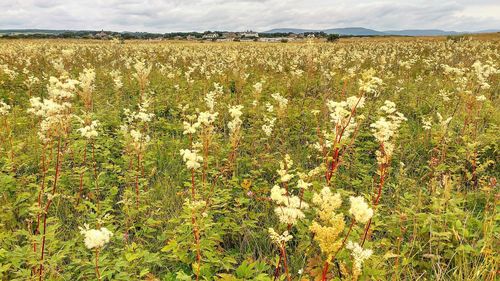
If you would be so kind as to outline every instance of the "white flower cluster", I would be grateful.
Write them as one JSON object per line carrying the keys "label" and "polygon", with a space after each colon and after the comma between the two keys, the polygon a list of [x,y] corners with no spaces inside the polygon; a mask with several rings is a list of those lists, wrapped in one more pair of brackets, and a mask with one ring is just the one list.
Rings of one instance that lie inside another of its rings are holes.
{"label": "white flower cluster", "polygon": [[52,137],[61,136],[66,133],[71,121],[71,111],[72,105],[70,101],[74,96],[76,90],[76,86],[80,83],[76,80],[68,79],[64,77],[60,79],[54,77],[50,77],[48,86],[47,86],[49,98],[42,101],[40,97],[34,97],[30,99],[31,106],[27,111],[41,118],[40,128],[38,135],[43,142],[48,142]]}
{"label": "white flower cluster", "polygon": [[153,66],[147,66],[145,62],[145,61],[138,60],[134,65],[134,68],[136,72],[133,75],[139,82],[142,86],[145,86],[148,81],[148,77],[151,71],[152,67]]}
{"label": "white flower cluster", "polygon": [[269,228],[268,231],[270,239],[277,245],[281,247],[282,246],[287,242],[294,238],[293,237],[293,236],[289,234],[289,232],[288,231],[284,231],[281,235],[276,232],[273,228]]}
{"label": "white flower cluster", "polygon": [[373,209],[369,208],[368,204],[367,204],[362,196],[352,197],[354,196],[352,196],[349,198],[351,205],[349,212],[352,216],[353,215],[356,221],[363,224],[366,223],[372,218],[373,214]]}
{"label": "white flower cluster", "polygon": [[210,111],[211,112],[213,112],[216,104],[216,97],[223,94],[223,86],[219,85],[218,83],[214,83],[213,85],[215,89],[209,92],[208,92],[204,98],[206,104]]}
{"label": "white flower cluster", "polygon": [[479,61],[475,61],[475,62],[472,66],[472,68],[477,77],[478,82],[482,90],[483,89],[488,89],[491,87],[489,83],[488,84],[488,80],[491,75],[498,74],[500,73],[500,69],[497,69],[493,63],[486,63],[484,64]]}
{"label": "white flower cluster", "polygon": [[338,193],[333,194],[328,186],[324,186],[320,193],[314,193],[312,200],[313,203],[328,213],[332,213],[341,206],[342,202],[341,195]]}
{"label": "white flower cluster", "polygon": [[299,220],[304,218],[305,216],[302,210],[309,207],[307,203],[301,202],[299,196],[286,195],[286,191],[284,188],[280,188],[277,184],[271,190],[271,199],[279,206],[275,208],[275,212],[279,219],[281,223],[289,225],[295,225]]}
{"label": "white flower cluster", "polygon": [[421,117],[422,123],[423,124],[422,127],[424,130],[430,130],[432,127],[432,117]]}
{"label": "white flower cluster", "polygon": [[486,100],[487,99],[486,96],[482,95],[478,96],[476,98],[477,101],[481,102]]}
{"label": "white flower cluster", "polygon": [[196,126],[202,125],[207,126],[208,126],[212,124],[216,119],[217,115],[218,117],[218,112],[212,112],[206,111],[204,112],[200,112],[198,116],[197,123],[200,124]]}
{"label": "white flower cluster", "polygon": [[98,135],[98,131],[97,131],[100,124],[98,120],[93,120],[89,125],[81,127],[82,128],[77,129],[78,132],[80,132],[81,136],[87,139],[92,139],[97,137]]}
{"label": "white flower cluster", "polygon": [[407,120],[402,113],[396,111],[395,103],[388,100],[386,100],[384,104],[380,109],[384,116],[382,116],[375,122],[370,125],[372,132],[374,136],[377,140],[383,147],[383,153],[379,150],[377,153],[377,160],[380,164],[384,163],[388,163],[393,153],[394,149],[394,145],[391,141],[396,134],[402,122]]}
{"label": "white flower cluster", "polygon": [[231,116],[233,119],[229,122],[228,123],[228,127],[230,131],[231,135],[232,135],[238,132],[241,126],[242,122],[241,117],[243,113],[242,112],[243,106],[241,105],[237,105],[229,108],[229,112]]}
{"label": "white flower cluster", "polygon": [[18,74],[15,70],[11,70],[7,64],[0,64],[0,73],[5,73],[12,81]]}
{"label": "white flower cluster", "polygon": [[282,111],[284,111],[288,103],[288,99],[287,99],[278,93],[275,93],[271,95],[278,103],[279,109]]}
{"label": "white flower cluster", "polygon": [[265,123],[266,124],[262,125],[262,130],[264,131],[265,135],[269,137],[272,133],[275,125],[276,119],[276,118],[265,117],[264,119]]}
{"label": "white flower cluster", "polygon": [[[302,210],[306,209],[310,206],[301,200],[298,196],[291,195],[286,189],[276,185],[271,189],[270,199],[278,205],[275,209],[275,212],[279,219],[283,224],[292,225],[296,224],[298,220],[304,218],[305,216]],[[280,182],[285,184],[292,179],[295,175],[288,173],[293,164],[293,162],[288,154],[287,154],[284,159],[285,160],[280,162],[280,167],[277,171],[280,177]]]}
{"label": "white flower cluster", "polygon": [[184,204],[188,209],[196,212],[205,208],[207,204],[206,201],[202,200],[194,200],[192,201],[188,198],[186,198],[184,202]]}
{"label": "white flower cluster", "polygon": [[363,73],[362,77],[359,81],[360,86],[359,89],[360,92],[368,94],[374,94],[375,97],[377,97],[379,93],[379,87],[383,85],[383,81],[379,78],[374,76],[374,72],[372,69]]}
{"label": "white flower cluster", "polygon": [[198,155],[196,150],[182,149],[181,148],[180,153],[183,158],[184,163],[185,162],[188,169],[193,169],[195,170],[201,167],[200,161],[204,160],[203,159],[202,157]]}
{"label": "white flower cluster", "polygon": [[372,255],[373,251],[370,249],[364,249],[357,243],[353,243],[352,241],[348,241],[347,245],[346,243],[346,248],[351,251],[351,256],[353,257],[354,261],[353,266],[354,264],[354,271],[355,275],[361,274],[360,273],[362,269],[362,265],[366,259],[367,259]]}
{"label": "white flower cluster", "polygon": [[1,100],[0,101],[0,116],[6,116],[9,112],[11,108],[12,107]]}
{"label": "white flower cluster", "polygon": [[444,119],[440,113],[438,111],[436,114],[438,118],[438,120],[440,124],[443,129],[447,127],[448,127],[448,126],[452,119],[452,117],[448,117],[447,119]]}
{"label": "white flower cluster", "polygon": [[197,122],[193,123],[192,123],[185,121],[184,120],[183,125],[184,130],[183,133],[184,135],[188,134],[192,134],[196,133],[197,128],[200,126],[200,123]]}
{"label": "white flower cluster", "polygon": [[364,107],[365,98],[361,97],[351,96],[344,101],[338,102],[328,100],[326,104],[329,110],[330,114],[330,118],[334,126],[334,130],[335,134],[338,134],[337,130],[342,130],[344,127],[343,138],[348,138],[354,130],[356,126],[356,122],[355,118],[352,113],[357,109]]}
{"label": "white flower cluster", "polygon": [[95,69],[91,69],[85,68],[81,74],[80,72],[79,78],[80,86],[83,90],[85,92],[92,92],[94,89],[94,84],[93,86],[96,76]]}
{"label": "white flower cluster", "polygon": [[116,70],[112,70],[110,73],[110,75],[113,81],[114,85],[114,89],[117,90],[121,89],[123,86],[122,77],[120,71]]}
{"label": "white flower cluster", "polygon": [[280,182],[288,182],[292,177],[293,179],[293,174],[289,174],[288,171],[293,165],[293,162],[290,157],[289,154],[286,154],[284,160],[285,161],[280,161],[280,169],[277,170],[277,172],[280,177]]}
{"label": "white flower cluster", "polygon": [[153,113],[148,112],[149,102],[147,98],[145,98],[142,104],[139,104],[139,111],[132,111],[129,109],[124,109],[125,118],[125,122],[120,128],[122,132],[126,138],[130,138],[131,143],[136,151],[142,150],[150,141],[150,137],[145,131],[146,124],[151,121],[154,116]]}
{"label": "white flower cluster", "polygon": [[305,181],[304,179],[300,178],[297,183],[297,187],[300,189],[304,189],[305,190],[309,188],[309,187],[313,185],[312,184]]}
{"label": "white flower cluster", "polygon": [[81,234],[85,236],[85,241],[84,239],[85,246],[89,249],[98,248],[102,248],[105,244],[109,243],[110,240],[113,235],[114,234],[107,229],[108,228],[103,227],[98,230],[96,229],[89,229],[89,225],[85,223],[84,228],[80,227],[79,226],[80,232]]}
{"label": "white flower cluster", "polygon": [[260,94],[261,93],[263,88],[263,84],[260,82],[258,82],[253,85],[254,91],[256,94]]}

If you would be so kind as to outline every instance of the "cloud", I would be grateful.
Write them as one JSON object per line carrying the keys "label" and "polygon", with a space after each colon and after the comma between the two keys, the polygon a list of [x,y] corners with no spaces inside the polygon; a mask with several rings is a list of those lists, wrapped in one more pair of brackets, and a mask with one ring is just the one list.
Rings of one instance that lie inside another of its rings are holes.
{"label": "cloud", "polygon": [[500,4],[495,0],[479,0],[475,1],[459,0],[444,0],[440,1],[428,0],[413,1],[381,0],[307,0],[155,0],[85,0],[0,0],[0,8],[3,12],[0,18],[0,28],[94,29],[162,32],[198,30],[239,30],[252,29],[261,31],[273,28],[286,27],[321,29],[340,27],[359,26],[381,30],[394,29],[412,29],[435,28],[450,30],[467,31],[496,28],[500,28]]}

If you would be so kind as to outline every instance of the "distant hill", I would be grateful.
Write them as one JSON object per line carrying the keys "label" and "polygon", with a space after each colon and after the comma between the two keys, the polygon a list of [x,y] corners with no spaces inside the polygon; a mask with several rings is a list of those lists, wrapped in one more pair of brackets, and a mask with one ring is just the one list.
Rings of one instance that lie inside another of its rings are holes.
{"label": "distant hill", "polygon": [[322,30],[323,31],[328,34],[350,35],[388,35],[383,32],[378,31],[361,27],[351,27],[347,28],[337,28]]}
{"label": "distant hill", "polygon": [[298,34],[308,32],[320,32],[321,30],[306,29],[290,28],[275,28],[277,29],[272,29],[261,33],[293,33]]}
{"label": "distant hill", "polygon": [[402,36],[442,36],[462,34],[473,33],[488,33],[499,32],[500,30],[493,29],[470,32],[466,32],[448,31],[436,29],[419,29],[397,30],[378,31],[361,27],[348,27],[346,28],[339,28],[323,29],[313,30],[309,29],[287,28],[277,28],[262,32],[265,33],[296,33],[296,34],[308,32],[324,32],[328,34],[350,35],[359,36],[393,35]]}
{"label": "distant hill", "polygon": [[40,29],[0,29],[0,34],[55,34],[53,35],[61,34],[63,33],[73,31],[71,30],[60,30]]}
{"label": "distant hill", "polygon": [[421,29],[423,30],[417,29],[414,29],[410,30],[396,30],[382,31],[386,34],[394,35],[409,36],[438,36],[453,35],[460,34],[460,32],[452,31],[447,31],[435,29],[427,29],[429,30]]}

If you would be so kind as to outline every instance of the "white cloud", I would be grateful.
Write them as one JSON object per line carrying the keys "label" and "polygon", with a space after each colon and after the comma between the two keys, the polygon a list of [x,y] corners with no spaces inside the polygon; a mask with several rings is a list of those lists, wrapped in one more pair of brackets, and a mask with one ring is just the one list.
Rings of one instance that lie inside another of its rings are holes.
{"label": "white cloud", "polygon": [[475,1],[459,0],[444,0],[440,1],[428,0],[415,1],[381,0],[307,0],[302,1],[296,0],[148,0],[144,1],[132,0],[0,0],[0,9],[2,13],[0,20],[0,29],[15,28],[84,29],[94,29],[162,32],[198,30],[237,30],[252,29],[260,31],[280,27],[289,27],[317,29],[354,26],[359,26],[381,30],[394,29],[413,29],[436,28],[448,30],[468,31],[485,29],[500,28],[500,4],[495,0],[479,0]]}

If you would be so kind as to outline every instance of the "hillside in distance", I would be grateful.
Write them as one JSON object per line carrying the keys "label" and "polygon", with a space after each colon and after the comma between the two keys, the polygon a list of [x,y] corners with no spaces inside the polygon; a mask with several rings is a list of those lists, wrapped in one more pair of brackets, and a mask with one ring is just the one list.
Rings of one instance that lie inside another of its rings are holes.
{"label": "hillside in distance", "polygon": [[318,29],[310,29],[288,28],[277,28],[262,32],[265,33],[296,33],[296,34],[308,32],[324,32],[328,34],[350,35],[359,36],[380,36],[387,35],[410,36],[441,36],[462,34],[473,33],[486,33],[499,32],[500,30],[494,29],[477,31],[467,32],[448,31],[444,30],[436,29],[415,29],[395,30],[377,31],[377,30],[360,27],[348,27],[344,28]]}

